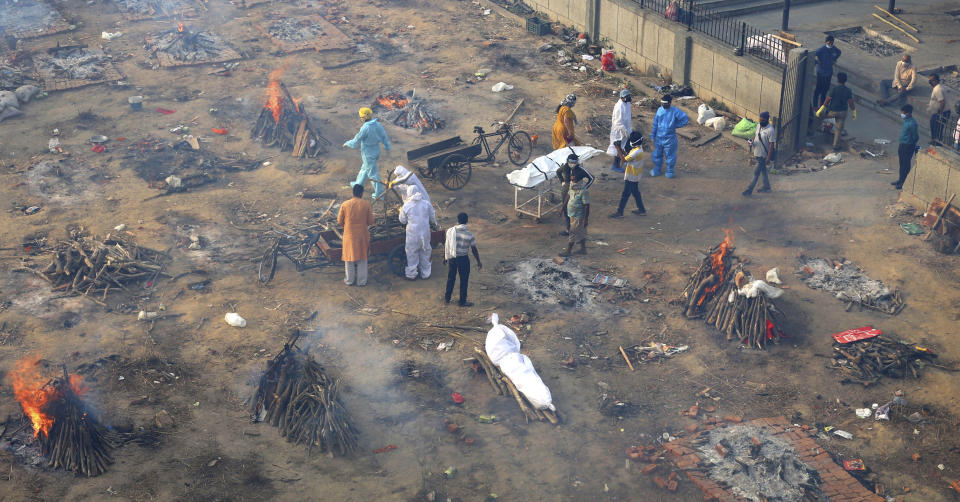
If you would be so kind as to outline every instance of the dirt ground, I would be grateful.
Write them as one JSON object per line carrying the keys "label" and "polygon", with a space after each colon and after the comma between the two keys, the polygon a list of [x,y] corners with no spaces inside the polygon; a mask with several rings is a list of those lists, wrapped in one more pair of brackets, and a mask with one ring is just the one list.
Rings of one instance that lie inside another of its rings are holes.
{"label": "dirt ground", "polygon": [[[553,52],[537,52],[544,41],[471,2],[430,0],[341,1],[342,31],[362,45],[358,50],[283,55],[251,26],[270,12],[291,16],[328,9],[333,2],[270,3],[244,9],[222,0],[210,0],[187,25],[214,29],[249,55],[227,78],[210,75],[213,65],[150,70],[143,36],[169,28],[174,20],[123,21],[110,3],[70,1],[58,6],[79,28],[70,35],[20,42],[31,51],[68,43],[102,44],[117,60],[127,86],[102,85],[57,93],[24,106],[25,116],[0,123],[0,193],[8,208],[0,216],[0,366],[5,372],[21,357],[39,353],[54,371],[62,364],[85,375],[104,423],[156,430],[158,414],[171,416],[154,445],[124,445],[107,474],[89,479],[21,464],[11,451],[0,451],[0,500],[429,500],[483,501],[493,493],[501,500],[701,500],[696,487],[683,480],[677,492],[663,491],[624,458],[625,447],[652,443],[663,433],[681,434],[691,421],[677,413],[697,402],[716,406],[716,415],[752,418],[783,415],[800,424],[838,427],[854,434],[853,441],[830,436],[819,442],[839,459],[861,458],[891,496],[916,501],[954,500],[948,485],[960,476],[958,383],[951,373],[927,367],[916,381],[883,380],[877,386],[842,385],[830,366],[831,333],[865,325],[933,348],[946,363],[960,359],[954,339],[960,317],[957,258],[940,255],[895,225],[916,217],[888,217],[896,159],[862,160],[853,155],[825,171],[772,177],[773,193],[740,197],[751,171],[743,146],[722,139],[697,149],[681,138],[677,179],[647,178],[641,183],[648,216],[608,220],[623,185],[600,157],[589,165],[599,175],[593,189],[588,254],[569,261],[588,279],[601,270],[639,288],[635,300],[601,293],[588,310],[534,300],[518,292],[509,271],[523,260],[554,257],[564,244],[556,214],[541,223],[515,218],[505,153],[495,165],[476,164],[469,185],[455,193],[426,181],[444,229],[459,211],[468,211],[485,268],[471,273],[470,309],[442,305],[445,270],[435,249],[433,278],[410,283],[391,274],[383,260],[374,261],[367,288],[346,288],[339,265],[298,272],[284,260],[270,285],[258,286],[255,265],[266,244],[256,230],[307,223],[331,201],[296,197],[303,189],[334,193],[344,201],[359,164],[358,152],[339,148],[357,129],[356,110],[387,90],[413,91],[438,106],[447,128],[427,134],[386,126],[395,148],[380,159],[382,172],[405,160],[405,151],[505,118],[523,96],[516,124],[540,138],[534,155],[547,152],[555,105],[567,92],[577,92],[581,129],[592,115],[608,116],[618,78],[603,79],[556,65]],[[344,380],[343,400],[361,434],[361,452],[346,458],[328,458],[284,441],[272,426],[251,423],[248,400],[266,363],[295,327],[309,330],[306,344],[316,359]],[[756,275],[778,266],[788,289],[777,303],[787,317],[787,341],[762,352],[737,346],[671,306],[706,249],[723,239],[723,227],[736,232],[736,252]],[[81,297],[59,298],[44,281],[12,269],[47,260],[24,251],[24,243],[43,234],[51,243],[67,237],[68,224],[102,237],[121,223],[140,245],[170,252],[167,270],[175,276],[131,294],[108,297],[109,310]],[[434,328],[429,323],[487,328],[491,312],[529,315],[531,328],[518,333],[564,418],[561,426],[526,422],[514,401],[494,394],[486,380],[463,363],[485,332]],[[173,143],[179,123],[201,136],[202,150],[271,162],[255,170],[229,173],[216,184],[160,198],[138,172],[143,161],[127,146],[153,136]],[[249,132],[263,104],[268,73],[285,66],[282,79],[333,145],[320,159],[301,160],[251,142]],[[897,316],[853,310],[823,292],[808,289],[794,274],[799,255],[849,259],[902,293],[909,306]],[[853,409],[889,401],[897,388],[929,418],[918,426],[895,414],[891,423],[857,419]],[[691,346],[687,352],[628,370],[617,349],[651,341]],[[629,415],[609,416],[599,410],[603,391],[635,405]],[[8,385],[0,387],[0,417],[21,413]],[[180,316],[150,324],[137,321],[135,312],[160,308]],[[477,444],[468,446],[443,429],[445,417],[462,425]],[[94,134],[125,138],[94,154],[87,139]],[[437,376],[417,381],[401,376],[408,360]],[[654,110],[635,106],[635,122],[646,132]],[[54,127],[69,157],[46,152]],[[248,321],[242,330],[223,323],[225,312],[239,312]],[[192,231],[203,237],[205,249],[188,250],[183,239]],[[605,149],[608,134],[581,131],[580,136]],[[144,111],[132,112],[125,102],[129,95],[144,95]],[[198,277],[213,280],[204,292],[186,287]],[[333,70],[321,68],[360,57],[369,61]],[[466,82],[480,68],[492,69],[485,81]],[[489,91],[500,80],[517,87],[501,94]],[[102,42],[100,31],[124,31],[123,37]],[[480,414],[496,414],[496,424],[477,423]],[[451,404],[451,391],[467,397],[462,407]],[[36,205],[44,208],[31,216],[16,208]],[[637,74],[629,80],[652,96]],[[207,132],[213,127],[229,129],[224,137]],[[399,447],[387,453],[371,453],[389,444]]]}

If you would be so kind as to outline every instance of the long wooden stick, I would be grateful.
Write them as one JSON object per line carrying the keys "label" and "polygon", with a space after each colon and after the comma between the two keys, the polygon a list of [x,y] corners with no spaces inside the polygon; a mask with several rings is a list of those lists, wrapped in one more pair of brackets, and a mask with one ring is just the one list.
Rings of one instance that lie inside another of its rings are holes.
{"label": "long wooden stick", "polygon": [[892,13],[876,5],[873,6],[883,13],[895,19],[913,31],[919,34],[919,29],[918,29]]}
{"label": "long wooden stick", "polygon": [[619,347],[620,352],[627,363],[631,371],[634,371],[635,369],[632,364],[624,350],[621,344]]}
{"label": "long wooden stick", "polygon": [[920,40],[912,34],[907,32],[907,31],[875,13],[871,14],[876,18],[894,28],[898,30],[912,39],[918,43],[920,43]]}
{"label": "long wooden stick", "polygon": [[942,218],[949,208],[952,202],[956,196],[955,192],[949,199],[946,203],[928,232],[923,239],[923,241],[927,241],[932,235],[935,231]]}
{"label": "long wooden stick", "polygon": [[524,103],[524,98],[521,98],[515,108],[512,112],[504,121],[505,123],[509,123],[510,120],[513,119],[516,114]]}

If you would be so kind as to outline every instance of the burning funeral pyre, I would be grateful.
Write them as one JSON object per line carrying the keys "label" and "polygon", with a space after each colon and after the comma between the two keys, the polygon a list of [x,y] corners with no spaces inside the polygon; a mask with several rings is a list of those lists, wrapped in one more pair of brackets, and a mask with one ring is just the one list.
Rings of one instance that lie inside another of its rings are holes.
{"label": "burning funeral pyre", "polygon": [[379,96],[373,106],[386,110],[384,114],[384,121],[406,128],[416,128],[422,132],[426,130],[437,130],[444,127],[444,122],[426,101],[412,97],[407,97],[399,93],[391,93],[384,96]]}
{"label": "burning funeral pyre", "polygon": [[[82,295],[101,305],[106,306],[104,302],[109,291],[126,290],[128,285],[141,282],[151,283],[162,274],[161,253],[126,242],[120,236],[108,236],[102,241],[87,237],[82,237],[76,240],[62,241],[54,248],[50,263],[41,270],[27,267],[15,270],[30,271],[50,282],[54,291],[63,291],[69,294]],[[101,298],[94,297],[99,294]]]}
{"label": "burning funeral pyre", "polygon": [[331,455],[347,455],[358,448],[358,432],[351,424],[347,413],[339,399],[340,380],[328,376],[320,365],[296,344],[302,332],[296,331],[281,352],[268,363],[267,369],[261,378],[254,398],[252,421],[257,422],[265,421],[279,428],[281,435],[292,443],[308,445],[311,449],[315,447]]}
{"label": "burning funeral pyre", "polygon": [[267,88],[265,104],[252,130],[252,137],[268,147],[278,146],[282,151],[291,150],[294,157],[316,157],[325,151],[324,145],[330,143],[310,125],[309,118],[298,100],[294,100],[284,84],[278,80],[283,70],[278,70],[271,73]]}
{"label": "burning funeral pyre", "polygon": [[209,62],[218,62],[241,58],[240,54],[231,47],[217,34],[205,31],[193,31],[180,22],[177,27],[164,33],[151,44],[150,50],[151,54],[155,54],[162,66],[175,66],[179,65]]}
{"label": "burning funeral pyre", "polygon": [[711,249],[698,268],[691,276],[682,294],[680,302],[687,318],[703,318],[707,324],[715,327],[729,340],[736,339],[745,345],[762,349],[769,342],[778,340],[784,336],[773,314],[780,314],[771,300],[782,295],[782,290],[776,289],[759,280],[752,280],[748,272],[743,269],[742,264],[733,265],[735,259],[733,232],[725,228],[726,237],[723,242]]}
{"label": "burning funeral pyre", "polygon": [[35,437],[39,441],[42,455],[48,459],[48,467],[65,469],[90,477],[102,474],[113,461],[111,454],[116,445],[114,435],[97,420],[81,399],[87,390],[80,375],[68,375],[64,367],[63,376],[47,380],[41,373],[39,366],[40,360],[34,357],[18,361],[14,370],[8,374],[9,381],[25,415],[31,420]]}

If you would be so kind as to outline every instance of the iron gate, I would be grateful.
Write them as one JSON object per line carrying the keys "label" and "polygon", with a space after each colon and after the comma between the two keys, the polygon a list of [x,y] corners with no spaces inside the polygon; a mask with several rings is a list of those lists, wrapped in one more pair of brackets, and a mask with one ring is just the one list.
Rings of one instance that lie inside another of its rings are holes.
{"label": "iron gate", "polygon": [[811,56],[809,51],[804,51],[802,55],[789,63],[783,70],[781,93],[779,107],[778,131],[777,140],[780,158],[784,160],[797,151],[802,144],[801,132],[804,119],[809,111],[804,108],[809,106],[804,99],[808,77],[808,63]]}

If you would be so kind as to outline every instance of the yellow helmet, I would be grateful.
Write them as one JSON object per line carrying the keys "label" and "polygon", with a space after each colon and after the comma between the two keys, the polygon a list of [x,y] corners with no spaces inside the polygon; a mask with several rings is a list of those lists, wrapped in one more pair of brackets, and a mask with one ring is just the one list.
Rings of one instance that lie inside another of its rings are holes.
{"label": "yellow helmet", "polygon": [[359,114],[360,118],[365,119],[369,119],[371,118],[373,113],[371,108],[367,107],[364,107],[359,109]]}

